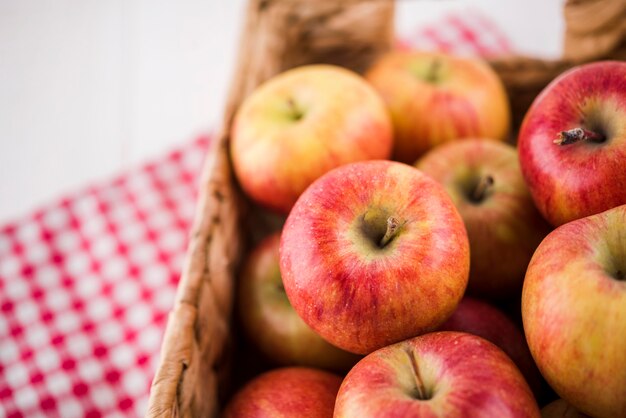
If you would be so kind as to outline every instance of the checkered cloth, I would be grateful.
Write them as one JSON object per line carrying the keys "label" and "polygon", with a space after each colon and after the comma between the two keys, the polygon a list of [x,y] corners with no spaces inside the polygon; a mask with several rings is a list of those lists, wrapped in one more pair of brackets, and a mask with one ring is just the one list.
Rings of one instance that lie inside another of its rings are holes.
{"label": "checkered cloth", "polygon": [[[153,162],[102,184],[85,189],[0,228],[0,417],[114,417],[143,416],[146,410],[149,386],[157,365],[161,339],[167,315],[172,306],[195,204],[197,182],[209,141],[201,138]],[[411,33],[399,44],[404,47],[433,48],[453,52],[486,55],[506,52],[510,49],[506,41],[490,23],[474,15],[451,16],[443,22]]]}

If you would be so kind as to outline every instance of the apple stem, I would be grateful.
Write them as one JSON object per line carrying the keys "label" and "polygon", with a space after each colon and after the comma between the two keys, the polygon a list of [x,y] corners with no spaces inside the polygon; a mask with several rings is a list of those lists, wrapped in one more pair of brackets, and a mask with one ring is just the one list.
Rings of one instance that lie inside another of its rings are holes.
{"label": "apple stem", "polygon": [[420,400],[426,400],[430,399],[430,395],[429,395],[421,377],[417,360],[415,357],[415,353],[410,349],[406,349],[406,353],[409,358],[413,372],[413,375],[415,379],[415,385],[417,393],[417,398]]}
{"label": "apple stem", "polygon": [[398,231],[400,225],[398,220],[395,217],[391,216],[387,220],[387,226],[386,231],[379,243],[380,247],[385,247],[396,235]]}
{"label": "apple stem", "polygon": [[558,145],[567,145],[575,143],[581,141],[585,140],[595,142],[603,142],[606,138],[605,136],[597,132],[591,131],[578,127],[567,131],[563,131],[558,134],[556,139],[553,142]]}
{"label": "apple stem", "polygon": [[472,193],[471,197],[474,202],[481,202],[493,187],[494,181],[493,177],[490,174],[485,176],[481,177],[478,183]]}

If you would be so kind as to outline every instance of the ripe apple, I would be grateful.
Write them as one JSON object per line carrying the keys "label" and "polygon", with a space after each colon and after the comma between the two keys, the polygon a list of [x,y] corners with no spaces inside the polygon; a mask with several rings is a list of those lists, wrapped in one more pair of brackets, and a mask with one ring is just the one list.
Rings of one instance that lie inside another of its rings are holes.
{"label": "ripe apple", "polygon": [[578,411],[569,404],[563,399],[557,399],[541,409],[541,418],[590,418],[589,416]]}
{"label": "ripe apple", "polygon": [[260,375],[247,383],[230,401],[225,410],[223,418],[267,418],[271,417],[296,418],[306,417],[311,418],[332,418],[336,395],[342,380],[339,376],[327,372],[309,368],[296,367],[275,369]]}
{"label": "ripe apple", "polygon": [[238,306],[242,325],[248,337],[263,354],[275,363],[283,365],[300,365],[342,371],[347,371],[358,361],[359,357],[331,345],[314,332],[297,314],[290,304],[285,292],[279,270],[279,255],[280,233],[274,233],[263,240],[254,248],[245,261],[239,281]]}
{"label": "ripe apple", "polygon": [[549,84],[535,100],[527,113],[521,126],[518,143],[521,168],[537,206],[545,218],[555,226],[609,209],[626,203],[626,171],[623,166],[626,159],[626,69],[626,62],[604,61],[579,66],[562,74]]}
{"label": "ripe apple", "polygon": [[626,417],[626,204],[616,208],[562,225],[547,236],[537,249],[530,263],[525,279],[522,296],[522,315],[527,341],[532,354],[541,372],[551,386],[560,396],[580,411],[597,418]]}
{"label": "ripe apple", "polygon": [[539,409],[528,386],[520,372],[504,352],[490,342],[472,334],[453,332],[437,332],[424,335],[379,349],[359,361],[346,376],[339,390],[335,407],[335,418],[382,418],[401,417],[406,418],[435,417],[510,418],[540,417]]}
{"label": "ripe apple", "polygon": [[242,104],[233,121],[230,151],[235,174],[246,194],[258,203],[283,214],[287,214],[300,194],[317,178],[331,169],[349,162],[373,159],[385,159],[390,156],[393,140],[391,121],[383,102],[376,92],[362,77],[344,68],[328,65],[310,65],[296,68],[280,74],[258,87]]}
{"label": "ripe apple", "polygon": [[435,329],[452,314],[465,290],[469,268],[469,246],[463,222],[449,197],[441,186],[415,168],[405,164],[389,161],[367,161],[345,165],[329,172],[313,183],[300,197],[286,220],[280,244],[280,269],[287,296],[300,317],[327,341],[347,351],[364,354],[389,344]]}
{"label": "ripe apple", "polygon": [[387,105],[391,115],[395,133],[393,159],[412,164],[424,153],[439,144],[461,138],[480,137],[506,140],[510,126],[510,108],[505,90],[497,74],[485,63],[479,60],[431,52],[396,51],[385,55],[366,73],[366,78],[377,90]]}
{"label": "ripe apple", "polygon": [[470,244],[470,276],[467,291],[483,298],[502,299],[520,293],[526,268],[534,251],[550,229],[536,208],[521,173],[515,148],[507,144],[479,139],[469,139],[443,145],[432,150],[417,162],[415,166],[442,184],[454,202],[465,223]]}
{"label": "ripe apple", "polygon": [[457,308],[450,318],[437,329],[441,331],[454,331],[470,333],[486,339],[500,348],[512,359],[522,373],[538,400],[542,395],[542,387],[543,381],[531,355],[523,333],[507,316],[498,309],[483,301],[466,296],[462,299]]}

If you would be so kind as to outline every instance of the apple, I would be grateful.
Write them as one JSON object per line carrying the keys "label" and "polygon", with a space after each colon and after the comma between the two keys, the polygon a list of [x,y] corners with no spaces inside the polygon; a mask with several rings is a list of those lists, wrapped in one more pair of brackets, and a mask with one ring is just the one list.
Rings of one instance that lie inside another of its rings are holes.
{"label": "apple", "polygon": [[538,208],[545,218],[555,226],[609,209],[626,203],[626,171],[624,165],[626,158],[626,62],[604,61],[579,66],[562,74],[547,86],[535,100],[526,114],[521,127],[518,142],[521,169]]}
{"label": "apple", "polygon": [[316,179],[331,169],[347,163],[364,160],[389,158],[393,142],[393,136],[390,118],[382,100],[371,86],[359,75],[341,67],[320,64],[304,66],[289,70],[276,76],[260,86],[242,103],[234,118],[230,143],[230,151],[234,172],[245,193],[260,205],[283,214],[287,214],[300,194]]}
{"label": "apple", "polygon": [[336,395],[343,378],[331,373],[310,368],[298,367],[291,367],[271,370],[260,375],[248,382],[243,388],[239,390],[229,402],[224,411],[223,418],[267,418],[271,417],[292,418],[332,418]]}
{"label": "apple", "polygon": [[334,418],[392,418],[400,417],[407,418],[435,417],[510,418],[540,417],[539,409],[528,386],[520,372],[504,352],[493,344],[475,335],[455,332],[437,332],[424,335],[379,349],[360,360],[346,376],[338,392],[335,408]]}
{"label": "apple", "polygon": [[585,414],[581,413],[572,407],[572,406],[562,399],[557,399],[541,409],[541,418],[589,418],[589,416]]}
{"label": "apple", "polygon": [[470,244],[470,273],[468,292],[481,297],[500,300],[520,293],[526,268],[537,246],[551,229],[537,210],[522,176],[515,148],[505,143],[476,139],[470,139],[443,145],[432,150],[414,165],[443,185],[455,204],[465,223]]}
{"label": "apple", "polygon": [[542,387],[543,381],[531,355],[523,333],[505,314],[495,307],[483,301],[466,296],[461,301],[451,317],[437,329],[441,331],[453,331],[464,332],[476,335],[490,341],[504,351],[514,362],[522,373],[537,399],[542,396]]}
{"label": "apple", "polygon": [[582,412],[597,418],[610,417],[626,417],[626,204],[604,212],[570,222],[557,228],[544,239],[531,259],[525,279],[522,295],[522,318],[529,348],[542,374],[557,394]]}
{"label": "apple", "polygon": [[435,329],[452,314],[465,290],[469,269],[469,246],[463,221],[442,186],[410,165],[391,161],[367,161],[348,164],[333,170],[316,180],[299,198],[286,220],[280,243],[280,270],[287,295],[295,310],[306,323],[331,344],[354,353],[365,354],[384,346]]}
{"label": "apple", "polygon": [[462,138],[481,137],[506,140],[510,127],[510,108],[505,90],[497,74],[484,62],[478,59],[461,57],[434,52],[396,51],[382,56],[369,70],[365,76],[381,95],[390,112],[395,133],[393,159],[412,164],[425,152],[442,143]]}
{"label": "apple", "polygon": [[240,277],[238,292],[238,305],[242,326],[248,337],[267,358],[280,365],[299,365],[341,371],[347,371],[358,361],[359,357],[331,345],[314,332],[297,314],[289,302],[284,289],[279,268],[279,255],[280,233],[277,232],[263,239],[246,258]]}

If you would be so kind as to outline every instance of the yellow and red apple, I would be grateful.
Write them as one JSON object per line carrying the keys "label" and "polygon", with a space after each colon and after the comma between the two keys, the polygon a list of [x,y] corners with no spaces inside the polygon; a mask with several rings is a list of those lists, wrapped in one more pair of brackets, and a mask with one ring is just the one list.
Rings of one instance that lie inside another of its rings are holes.
{"label": "yellow and red apple", "polygon": [[267,418],[271,417],[292,418],[332,418],[337,392],[342,381],[341,377],[327,372],[309,368],[299,367],[291,367],[271,370],[260,375],[248,382],[243,388],[239,390],[229,402],[224,411],[223,418]]}
{"label": "yellow and red apple", "polygon": [[338,392],[335,408],[334,418],[449,418],[456,417],[489,418],[539,418],[540,413],[531,391],[520,372],[504,352],[493,344],[475,335],[456,332],[437,332],[424,335],[382,348],[370,354],[357,363],[345,378]]}
{"label": "yellow and red apple", "polygon": [[389,158],[392,148],[393,138],[391,121],[383,102],[375,91],[362,77],[344,68],[328,65],[310,65],[292,69],[280,74],[258,87],[242,104],[233,120],[230,153],[237,179],[248,196],[260,204],[277,212],[287,214],[300,194],[316,179],[331,169],[347,163],[364,160]]}
{"label": "yellow and red apple", "polygon": [[518,143],[521,168],[537,206],[545,218],[556,226],[618,206],[626,203],[626,172],[624,168],[626,157],[626,62],[604,61],[579,66],[559,76],[541,92],[528,111],[521,126]]}
{"label": "yellow and red apple", "polygon": [[417,162],[415,166],[442,184],[452,199],[463,219],[468,233],[471,257],[468,292],[480,297],[501,300],[520,293],[528,263],[538,245],[551,229],[536,208],[521,172],[515,148],[507,144],[487,140],[469,139],[443,145],[432,150]]}
{"label": "yellow and red apple", "polygon": [[464,293],[469,271],[469,248],[466,231],[461,218],[444,188],[412,166],[392,161],[367,161],[345,165],[327,173],[312,184],[300,197],[286,220],[280,244],[280,270],[289,300],[302,319],[327,341],[347,351],[364,355],[383,346],[435,329],[451,315]]}
{"label": "yellow and red apple", "polygon": [[534,254],[527,271],[522,294],[522,315],[527,342],[537,365],[551,387],[564,399],[580,411],[597,418],[626,417],[626,204],[601,213],[573,221],[559,227],[546,237]]}
{"label": "yellow and red apple", "polygon": [[510,127],[510,111],[508,99],[504,87],[496,73],[482,60],[430,52],[396,51],[381,57],[366,74],[366,78],[378,91],[389,109],[393,123],[395,135],[393,159],[412,164],[428,150],[442,143],[462,138],[483,137],[506,141]]}

